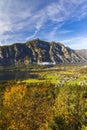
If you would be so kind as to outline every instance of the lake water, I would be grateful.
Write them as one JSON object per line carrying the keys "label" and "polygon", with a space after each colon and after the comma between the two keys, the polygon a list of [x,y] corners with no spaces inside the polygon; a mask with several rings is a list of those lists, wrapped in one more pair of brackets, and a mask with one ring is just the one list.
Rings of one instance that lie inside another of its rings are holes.
{"label": "lake water", "polygon": [[20,72],[6,72],[2,71],[4,72],[0,72],[0,81],[13,80],[17,80],[21,79],[19,80],[23,79],[34,78],[38,78],[38,74],[32,74],[29,72],[24,71],[22,72],[18,71]]}

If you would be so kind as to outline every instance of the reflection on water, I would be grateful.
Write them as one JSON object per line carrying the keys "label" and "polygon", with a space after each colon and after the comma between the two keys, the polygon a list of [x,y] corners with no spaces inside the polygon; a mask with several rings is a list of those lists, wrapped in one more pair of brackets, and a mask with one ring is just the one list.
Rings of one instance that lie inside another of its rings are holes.
{"label": "reflection on water", "polygon": [[36,74],[31,74],[28,72],[6,72],[2,71],[4,72],[0,72],[0,81],[9,80],[14,80],[23,79],[34,78],[38,78],[38,75]]}

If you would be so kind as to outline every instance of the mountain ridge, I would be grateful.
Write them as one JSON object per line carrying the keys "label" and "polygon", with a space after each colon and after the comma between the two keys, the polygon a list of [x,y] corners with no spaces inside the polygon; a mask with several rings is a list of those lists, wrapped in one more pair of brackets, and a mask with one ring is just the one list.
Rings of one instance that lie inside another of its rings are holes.
{"label": "mountain ridge", "polygon": [[5,66],[22,63],[25,64],[51,64],[68,63],[80,63],[85,61],[86,59],[75,51],[68,47],[65,47],[62,43],[58,42],[49,42],[43,41],[37,38],[38,39],[31,40],[24,43],[15,43],[11,45],[4,46],[0,46],[0,66]]}
{"label": "mountain ridge", "polygon": [[76,50],[77,55],[78,54],[86,59],[87,59],[87,49],[79,49],[81,50]]}

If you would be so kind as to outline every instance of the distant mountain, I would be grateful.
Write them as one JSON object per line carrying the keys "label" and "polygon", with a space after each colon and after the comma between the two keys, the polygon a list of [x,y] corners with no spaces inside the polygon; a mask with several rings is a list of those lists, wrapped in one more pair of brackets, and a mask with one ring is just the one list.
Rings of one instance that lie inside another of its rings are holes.
{"label": "distant mountain", "polygon": [[79,50],[76,50],[76,53],[81,56],[85,58],[86,60],[87,58],[87,49],[83,49]]}
{"label": "distant mountain", "polygon": [[64,46],[63,44],[54,42],[49,42],[43,41],[39,39],[36,39],[29,41],[23,44],[21,43],[16,43],[12,45],[8,46],[1,46],[0,49],[0,64],[1,66],[5,66],[15,64],[21,64],[19,63],[28,64],[50,64],[67,63],[77,63],[84,62],[85,59],[79,54],[75,51],[69,48]]}

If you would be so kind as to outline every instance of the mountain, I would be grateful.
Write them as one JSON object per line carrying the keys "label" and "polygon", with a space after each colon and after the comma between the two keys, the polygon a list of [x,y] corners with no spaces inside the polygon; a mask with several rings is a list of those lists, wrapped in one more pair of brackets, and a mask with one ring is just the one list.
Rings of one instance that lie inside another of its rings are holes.
{"label": "mountain", "polygon": [[8,46],[1,46],[0,49],[0,66],[4,66],[16,64],[23,64],[21,63],[26,64],[50,64],[67,63],[76,63],[83,62],[84,60],[84,58],[78,54],[73,50],[67,47],[66,47],[62,44],[58,42],[59,43],[53,42],[49,42],[43,41],[39,39],[33,39],[35,40],[27,41],[28,42],[21,44],[23,43],[16,43],[12,45]]}
{"label": "mountain", "polygon": [[81,56],[85,58],[86,60],[87,58],[87,49],[83,49],[79,50],[76,50],[76,53]]}

